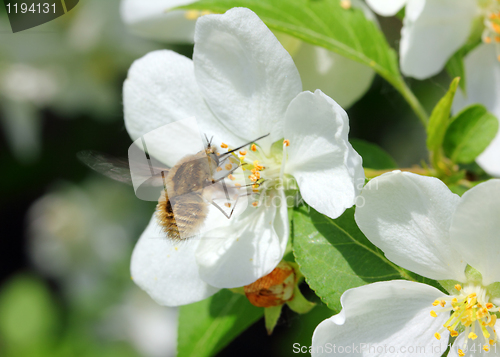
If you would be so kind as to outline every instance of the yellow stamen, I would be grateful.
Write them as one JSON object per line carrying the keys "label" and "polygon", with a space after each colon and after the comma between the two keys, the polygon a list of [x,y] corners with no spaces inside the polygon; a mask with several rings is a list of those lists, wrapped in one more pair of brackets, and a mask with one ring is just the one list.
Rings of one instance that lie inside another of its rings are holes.
{"label": "yellow stamen", "polygon": [[220,147],[221,145],[221,148],[228,148],[228,145],[224,143],[221,143]]}
{"label": "yellow stamen", "polygon": [[477,337],[477,336],[474,332],[470,332],[468,336],[468,338],[473,339],[471,340],[475,340]]}
{"label": "yellow stamen", "polygon": [[247,152],[246,150],[243,150],[239,151],[239,154],[243,156],[244,156],[248,153]]}
{"label": "yellow stamen", "polygon": [[442,339],[441,338],[441,336],[437,331],[434,335],[434,337],[438,340]]}
{"label": "yellow stamen", "polygon": [[454,286],[457,291],[461,291],[462,287],[460,284],[457,284]]}
{"label": "yellow stamen", "polygon": [[351,1],[349,0],[342,0],[340,1],[340,5],[343,9],[347,10],[351,8],[352,6]]}
{"label": "yellow stamen", "polygon": [[462,351],[464,350],[458,349],[458,355],[461,357],[465,356],[465,353]]}
{"label": "yellow stamen", "polygon": [[455,330],[451,330],[450,333],[451,336],[454,337],[458,336],[458,332]]}
{"label": "yellow stamen", "polygon": [[254,144],[252,144],[250,149],[255,152],[257,149],[256,145]]}
{"label": "yellow stamen", "polygon": [[257,203],[256,201],[252,203],[253,208],[254,207],[257,207],[258,205],[258,201]]}
{"label": "yellow stamen", "polygon": [[284,145],[288,147],[290,145],[290,141],[287,139],[286,138],[283,142]]}
{"label": "yellow stamen", "polygon": [[435,306],[439,305],[440,303],[440,301],[439,300],[435,300],[432,305]]}
{"label": "yellow stamen", "polygon": [[189,10],[184,13],[185,18],[189,20],[196,20],[200,15],[198,11],[196,10]]}
{"label": "yellow stamen", "polygon": [[229,208],[230,206],[231,208],[231,203],[225,203],[224,205]]}
{"label": "yellow stamen", "polygon": [[431,316],[435,318],[436,316],[437,318],[437,313],[433,310],[431,310],[430,313]]}

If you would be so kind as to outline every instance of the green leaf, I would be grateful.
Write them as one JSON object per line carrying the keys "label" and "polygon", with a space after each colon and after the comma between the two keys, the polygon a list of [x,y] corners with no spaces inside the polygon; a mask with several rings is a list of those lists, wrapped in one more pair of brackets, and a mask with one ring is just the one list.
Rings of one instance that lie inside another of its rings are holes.
{"label": "green leaf", "polygon": [[322,47],[370,67],[391,84],[401,93],[425,125],[427,121],[427,114],[413,94],[408,88],[399,72],[397,54],[389,45],[384,35],[374,21],[368,20],[361,9],[354,7],[347,10],[341,7],[341,1],[329,0],[202,0],[172,10],[180,9],[205,10],[217,13],[222,13],[234,7],[246,7],[255,12],[270,29],[285,33],[317,46]]}
{"label": "green leaf", "polygon": [[349,209],[338,219],[333,220],[317,212],[311,208],[309,214],[304,206],[294,211],[293,240],[294,252],[297,262],[309,285],[329,308],[336,311],[340,311],[340,297],[345,290],[378,281],[406,278],[411,279],[407,272],[386,259],[382,252],[369,241],[358,228],[354,219],[354,208]]}
{"label": "green leaf", "polygon": [[428,138],[427,139],[427,147],[432,152],[438,152],[441,148],[448,124],[451,110],[451,108],[460,78],[455,78],[450,85],[448,92],[445,95],[438,103],[432,112],[427,129]]}
{"label": "green leaf", "polygon": [[213,356],[247,328],[262,317],[264,313],[264,309],[253,306],[244,295],[235,294],[228,290],[222,290],[209,298],[199,302],[181,307],[179,317],[178,340],[178,357],[202,357]]}
{"label": "green leaf", "polygon": [[449,126],[444,139],[443,147],[446,154],[454,163],[463,163],[465,164],[473,162],[477,156],[483,152],[495,137],[498,131],[499,124],[497,119],[493,114],[489,113],[485,107],[481,105],[472,105],[461,111],[453,120]]}
{"label": "green leaf", "polygon": [[350,142],[355,150],[360,154],[363,159],[363,167],[378,170],[392,169],[397,168],[397,165],[393,158],[384,150],[375,144],[370,143],[366,141],[357,139],[350,139]]}

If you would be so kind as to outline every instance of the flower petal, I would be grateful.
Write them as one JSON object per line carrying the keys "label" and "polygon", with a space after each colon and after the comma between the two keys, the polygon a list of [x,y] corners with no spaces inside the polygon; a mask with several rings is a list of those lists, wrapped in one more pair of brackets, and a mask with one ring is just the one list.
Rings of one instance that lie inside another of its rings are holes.
{"label": "flower petal", "polygon": [[460,200],[459,196],[452,193],[443,182],[435,178],[422,176],[410,173],[395,171],[380,176],[370,181],[364,188],[358,201],[355,216],[357,224],[370,241],[382,250],[388,259],[403,267],[428,278],[440,280],[452,279],[460,281],[465,281],[464,271],[467,264],[454,248],[449,232],[452,216]]}
{"label": "flower petal", "polygon": [[406,75],[421,79],[427,78],[440,72],[451,55],[465,43],[471,30],[472,22],[478,11],[476,0],[409,0],[403,24],[400,51],[402,72]]}
{"label": "flower petal", "polygon": [[169,9],[190,4],[197,0],[150,0],[146,1],[140,0],[122,0],[120,7],[120,11],[122,19],[134,33],[153,39],[176,43],[193,43],[196,19],[187,19],[185,11],[168,11]]}
{"label": "flower petal", "polygon": [[258,143],[267,151],[271,143],[283,137],[283,122],[286,109],[291,100],[300,92],[302,87],[299,74],[290,56],[272,33],[252,11],[242,8],[234,8],[221,15],[207,15],[198,20],[195,33],[195,44],[193,57],[196,76],[203,94],[214,113],[226,126],[246,139],[251,140],[270,132],[272,134]]}
{"label": "flower petal", "polygon": [[382,16],[393,16],[399,12],[406,4],[409,0],[366,0],[366,2],[370,7],[374,11],[378,14]]}
{"label": "flower petal", "polygon": [[[275,227],[275,220],[288,223],[286,205],[281,205],[278,209],[272,206],[268,207],[263,205],[256,208],[250,207],[238,218],[225,226],[210,231],[204,234],[196,253],[196,259],[200,269],[200,273],[203,279],[210,284],[222,288],[229,288],[240,287],[251,283],[271,272],[282,259],[288,238],[288,229],[282,229],[282,223]],[[284,235],[279,237],[278,232]],[[269,203],[273,203],[272,199]]]}
{"label": "flower petal", "polygon": [[364,183],[364,173],[361,163],[361,158],[352,147],[347,138],[349,129],[347,113],[333,100],[318,90],[314,93],[308,92],[302,92],[291,102],[286,114],[284,136],[290,143],[285,171],[295,177],[299,186],[301,194],[306,202],[318,211],[335,219],[342,214],[346,208],[352,207],[355,199]]}
{"label": "flower petal", "polygon": [[453,217],[450,232],[451,239],[452,243],[470,265],[481,272],[483,277],[483,284],[487,285],[494,282],[500,282],[500,247],[498,243],[499,239],[500,225],[500,179],[494,179],[478,185],[466,192],[462,197]]}
{"label": "flower petal", "polygon": [[195,258],[195,252],[199,244],[199,239],[194,238],[179,242],[175,242],[165,237],[157,223],[155,215],[153,215],[151,221],[135,246],[131,261],[131,270],[132,278],[136,284],[148,293],[158,304],[168,306],[175,306],[187,304],[202,300],[216,293],[219,289],[209,285],[200,278]]}
{"label": "flower petal", "polygon": [[443,332],[441,340],[437,341],[433,336],[442,326],[447,319],[446,314],[441,314],[434,318],[430,316],[433,301],[443,296],[442,292],[433,287],[424,284],[406,281],[390,281],[371,284],[348,290],[341,296],[342,312],[320,323],[314,332],[312,340],[313,356],[329,356],[333,354],[327,350],[328,346],[336,346],[338,354],[345,353],[352,356],[368,356],[373,357],[391,355],[401,357],[415,355],[415,350],[410,351],[409,346],[420,347],[426,352],[421,355],[439,357],[446,349],[449,331]]}
{"label": "flower petal", "polygon": [[[497,59],[497,54],[495,45],[482,44],[469,53],[464,60],[466,76],[467,95],[465,97],[462,91],[457,91],[454,101],[453,106],[454,111],[456,112],[469,105],[477,103],[483,104],[486,108],[500,119],[500,63]],[[489,146],[476,160],[479,165],[489,174],[495,176],[500,177],[500,131],[494,140]]]}
{"label": "flower petal", "polygon": [[[209,137],[214,134],[226,141],[238,144],[242,141],[227,130],[213,115],[202,97],[194,76],[193,62],[189,59],[172,51],[164,50],[152,52],[134,62],[130,69],[123,88],[125,124],[129,134],[134,140],[164,125],[188,118],[195,117],[200,130]],[[197,147],[200,140],[199,134],[188,137],[184,135],[175,135],[149,135],[147,144],[159,148],[165,145],[165,141],[174,146],[181,148]],[[172,166],[181,158],[176,153],[166,152],[160,159],[167,165]],[[197,134],[197,129],[192,131]]]}
{"label": "flower petal", "polygon": [[327,95],[334,99],[341,107],[346,108],[350,106],[364,95],[370,86],[375,74],[373,70],[366,66],[318,46],[302,42],[297,52],[292,56],[302,79],[303,89],[313,91],[320,89]]}

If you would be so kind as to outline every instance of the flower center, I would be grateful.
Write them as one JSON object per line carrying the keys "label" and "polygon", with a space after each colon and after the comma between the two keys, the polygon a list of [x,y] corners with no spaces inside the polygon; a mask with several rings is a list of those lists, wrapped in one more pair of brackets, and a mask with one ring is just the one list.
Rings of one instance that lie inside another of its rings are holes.
{"label": "flower center", "polygon": [[497,58],[500,62],[500,0],[482,0],[479,5],[483,8],[484,16],[484,22],[485,28],[482,35],[482,40],[484,43],[491,44],[491,43],[495,44],[497,52]]}
{"label": "flower center", "polygon": [[432,317],[437,317],[438,314],[443,313],[452,312],[450,317],[443,326],[444,327],[433,335],[439,340],[444,329],[449,330],[451,337],[458,337],[459,331],[463,331],[465,335],[464,343],[463,347],[458,349],[459,356],[465,356],[464,350],[466,350],[467,343],[469,339],[474,340],[481,336],[484,351],[489,351],[491,345],[495,344],[498,338],[497,334],[494,328],[497,318],[495,313],[499,311],[499,308],[489,301],[489,297],[483,287],[475,285],[467,285],[464,289],[459,284],[455,285],[458,295],[452,296],[446,296],[441,299],[436,300],[432,305],[436,307],[441,305],[441,309],[431,310],[430,313]]}
{"label": "flower center", "polygon": [[[267,154],[260,148],[256,144],[252,144],[249,149],[243,149],[233,153],[233,157],[238,159],[241,164],[242,169],[245,176],[245,181],[250,181],[254,202],[251,204],[255,207],[259,206],[259,202],[262,195],[270,195],[277,190],[287,186],[283,182],[283,175],[286,153],[286,147],[290,145],[289,140],[285,140],[281,143],[275,143],[272,148],[270,154]],[[222,144],[221,147],[231,150],[226,144]],[[231,175],[228,177],[232,180],[239,178]]]}

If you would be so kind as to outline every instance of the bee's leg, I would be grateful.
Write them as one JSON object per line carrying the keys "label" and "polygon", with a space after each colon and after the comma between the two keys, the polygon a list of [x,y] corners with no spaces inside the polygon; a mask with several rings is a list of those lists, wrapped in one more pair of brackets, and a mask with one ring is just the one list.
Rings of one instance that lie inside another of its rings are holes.
{"label": "bee's leg", "polygon": [[216,183],[223,180],[239,168],[244,165],[246,165],[246,163],[242,163],[242,164],[234,168],[229,171],[228,171],[227,175],[224,176],[216,180],[212,179],[212,184]]}
{"label": "bee's leg", "polygon": [[230,219],[238,202],[238,200],[242,197],[244,197],[252,195],[252,193],[246,193],[248,194],[239,195],[236,200],[230,213],[228,214],[217,204],[212,200],[211,204],[215,206],[217,208],[226,216],[226,218]]}

